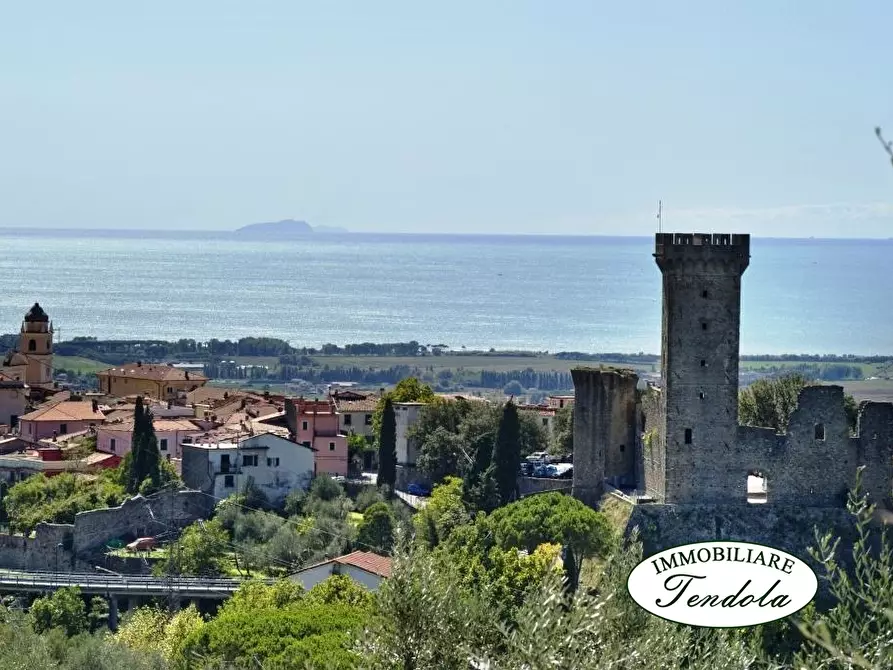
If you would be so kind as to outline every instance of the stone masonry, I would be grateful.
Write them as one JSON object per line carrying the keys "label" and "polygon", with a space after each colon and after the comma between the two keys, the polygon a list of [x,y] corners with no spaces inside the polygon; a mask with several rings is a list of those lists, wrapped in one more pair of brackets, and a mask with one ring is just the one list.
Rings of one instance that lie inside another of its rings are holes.
{"label": "stone masonry", "polygon": [[[636,515],[653,525],[677,523],[684,515],[671,511],[698,507],[700,518],[731,518],[728,510],[747,510],[742,519],[785,516],[784,509],[812,510],[803,518],[822,519],[825,509],[830,524],[840,526],[840,514],[859,467],[864,466],[863,487],[875,502],[889,507],[893,472],[893,404],[870,402],[860,404],[856,433],[851,436],[845,413],[843,388],[835,385],[809,386],[802,390],[785,434],[777,434],[774,429],[738,426],[738,370],[742,276],[750,261],[749,235],[703,234],[657,234],[654,255],[663,277],[662,346],[662,383],[637,393],[633,373],[580,368],[572,371],[577,396],[574,422],[575,464],[574,495],[593,505],[607,477],[623,477],[642,499],[656,503],[653,515],[643,507]],[[755,505],[748,504],[747,480],[752,474],[766,481],[766,503]],[[633,460],[619,458],[618,444],[635,444]],[[728,538],[717,521],[716,528],[700,528],[697,533]],[[657,533],[678,542],[681,532],[657,528]],[[710,509],[725,510],[711,516]]]}

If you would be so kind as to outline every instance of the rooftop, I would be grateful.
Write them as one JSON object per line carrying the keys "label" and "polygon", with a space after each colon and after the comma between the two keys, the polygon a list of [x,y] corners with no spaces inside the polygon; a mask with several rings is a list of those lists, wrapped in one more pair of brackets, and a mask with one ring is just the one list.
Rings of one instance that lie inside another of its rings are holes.
{"label": "rooftop", "polygon": [[87,421],[91,420],[101,424],[105,420],[105,416],[99,411],[94,409],[91,401],[75,401],[65,400],[40,407],[20,418],[24,421]]}
{"label": "rooftop", "polygon": [[98,376],[120,377],[129,377],[159,381],[208,381],[203,374],[180,369],[169,365],[157,364],[144,364],[140,362],[137,362],[110,368],[97,373]]}
{"label": "rooftop", "polygon": [[35,302],[34,304],[26,314],[24,320],[27,322],[48,322],[50,319],[39,303]]}
{"label": "rooftop", "polygon": [[379,555],[371,552],[359,551],[355,551],[346,555],[334,558],[333,561],[341,565],[350,565],[385,578],[389,578],[392,573],[392,561],[391,557]]}

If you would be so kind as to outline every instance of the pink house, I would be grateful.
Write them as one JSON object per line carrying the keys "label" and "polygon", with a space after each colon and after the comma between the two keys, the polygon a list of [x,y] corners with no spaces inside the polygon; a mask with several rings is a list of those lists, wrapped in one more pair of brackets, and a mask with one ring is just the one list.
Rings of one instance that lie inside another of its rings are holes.
{"label": "pink house", "polygon": [[[201,428],[188,419],[166,418],[155,418],[153,424],[159,447],[159,452],[170,459],[181,459],[181,445],[184,438],[188,436],[196,436],[203,432]],[[133,419],[118,422],[105,424],[97,430],[97,451],[116,455],[123,458],[132,449],[133,425]]]}
{"label": "pink house", "polygon": [[348,459],[347,436],[339,432],[339,419],[334,403],[331,399],[310,401],[300,398],[296,400],[287,399],[285,404],[287,424],[296,442],[314,449],[315,465],[315,472],[346,476],[348,471]]}
{"label": "pink house", "polygon": [[105,417],[99,410],[95,401],[77,400],[67,400],[59,402],[46,404],[20,418],[19,423],[19,433],[22,438],[32,442],[67,434],[85,431],[92,427],[97,427],[104,422]]}

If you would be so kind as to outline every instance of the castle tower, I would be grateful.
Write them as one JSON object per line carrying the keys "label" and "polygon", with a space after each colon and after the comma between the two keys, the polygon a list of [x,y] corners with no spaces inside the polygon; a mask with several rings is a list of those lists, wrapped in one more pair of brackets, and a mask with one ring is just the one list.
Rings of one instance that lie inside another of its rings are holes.
{"label": "castle tower", "polygon": [[741,278],[749,263],[749,235],[709,234],[662,234],[656,234],[655,258],[663,276],[662,342],[662,390],[660,403],[664,429],[658,455],[664,473],[663,502],[679,504],[718,501],[728,497],[729,492],[722,490],[722,482],[728,478],[718,474],[737,444]]}
{"label": "castle tower", "polygon": [[588,505],[596,507],[604,491],[604,481],[606,476],[619,479],[634,474],[632,457],[635,449],[635,420],[637,376],[632,370],[581,368],[571,370],[575,390],[574,413],[574,465],[572,485],[572,495]]}
{"label": "castle tower", "polygon": [[27,357],[28,363],[25,382],[30,385],[43,385],[52,383],[52,343],[53,329],[48,316],[38,303],[35,303],[25,316],[20,333],[18,352]]}

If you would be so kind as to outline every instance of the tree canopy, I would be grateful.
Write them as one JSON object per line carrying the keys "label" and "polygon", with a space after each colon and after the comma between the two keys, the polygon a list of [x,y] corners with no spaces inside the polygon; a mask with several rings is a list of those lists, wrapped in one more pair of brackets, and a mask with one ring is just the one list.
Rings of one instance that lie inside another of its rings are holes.
{"label": "tree canopy", "polygon": [[521,460],[520,431],[520,423],[517,409],[514,403],[510,401],[503,406],[502,417],[499,424],[493,454],[494,474],[497,492],[501,504],[506,504],[513,501],[517,497],[518,489],[517,478]]}
{"label": "tree canopy", "polygon": [[[740,391],[738,407],[739,423],[743,425],[773,428],[780,433],[786,433],[791,416],[796,408],[801,390],[814,382],[800,373],[795,372],[774,378],[761,378]],[[856,401],[850,394],[844,396],[844,406],[851,431],[855,431],[858,411]]]}
{"label": "tree canopy", "polygon": [[388,504],[383,502],[376,502],[363,512],[363,519],[358,526],[357,541],[361,549],[375,552],[384,555],[390,553],[394,542],[394,529],[396,520]]}
{"label": "tree canopy", "polygon": [[376,483],[379,487],[386,486],[392,495],[396,481],[396,418],[391,398],[385,398],[380,432],[378,433],[379,453],[379,470]]}

